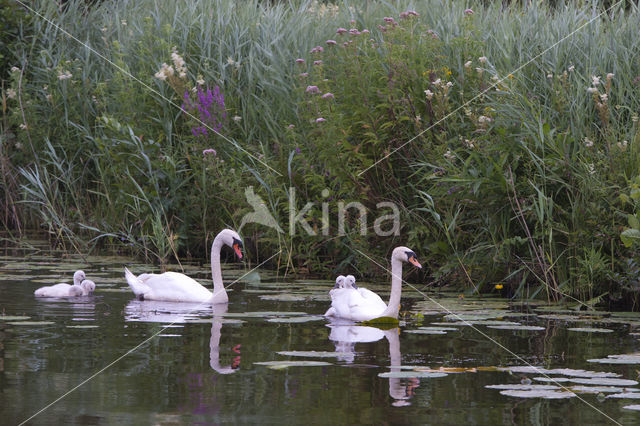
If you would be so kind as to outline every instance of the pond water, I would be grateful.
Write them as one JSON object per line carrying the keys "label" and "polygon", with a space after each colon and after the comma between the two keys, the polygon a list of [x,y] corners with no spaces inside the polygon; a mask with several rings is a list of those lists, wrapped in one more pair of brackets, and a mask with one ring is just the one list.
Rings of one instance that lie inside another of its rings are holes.
{"label": "pond water", "polygon": [[[124,264],[137,274],[153,269],[120,257],[95,257],[85,260],[47,251],[34,243],[31,249],[0,249],[0,419],[7,424],[90,424],[217,424],[221,423],[420,424],[639,424],[640,388],[638,384],[640,315],[632,313],[581,313],[541,305],[513,306],[507,300],[450,297],[403,288],[401,327],[387,330],[350,324],[331,324],[322,315],[329,306],[330,281],[278,279],[271,271],[242,269],[240,264],[226,265],[222,272],[226,284],[240,278],[229,287],[229,305],[212,307],[135,300],[123,276]],[[73,300],[34,298],[33,291],[40,286],[70,281],[75,269],[81,269],[98,285],[94,295]],[[186,265],[186,272],[210,287],[208,265]],[[388,297],[388,283],[358,283]]]}

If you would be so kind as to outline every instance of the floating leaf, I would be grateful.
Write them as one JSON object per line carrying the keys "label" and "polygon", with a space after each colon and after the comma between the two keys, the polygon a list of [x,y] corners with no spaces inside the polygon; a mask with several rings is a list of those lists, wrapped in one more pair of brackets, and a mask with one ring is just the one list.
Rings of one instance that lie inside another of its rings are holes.
{"label": "floating leaf", "polygon": [[640,399],[640,392],[621,392],[623,393],[619,393],[608,395],[607,398],[626,399]]}
{"label": "floating leaf", "polygon": [[415,329],[413,330],[405,330],[406,333],[415,334],[438,335],[444,335],[448,334],[446,330],[426,329]]}
{"label": "floating leaf", "polygon": [[557,386],[551,385],[527,384],[499,384],[495,385],[486,385],[485,388],[496,389],[521,390],[560,390],[561,388]]}
{"label": "floating leaf", "polygon": [[377,327],[383,329],[387,329],[394,328],[398,326],[399,322],[397,318],[389,317],[379,317],[371,320],[358,322],[361,324]]}
{"label": "floating leaf", "polygon": [[541,331],[546,329],[543,327],[538,326],[516,325],[489,325],[488,328],[504,330],[510,330],[533,331]]}
{"label": "floating leaf", "polygon": [[268,361],[264,362],[254,362],[254,364],[266,366],[267,368],[274,369],[283,369],[291,367],[297,367],[320,366],[327,366],[334,365],[329,363],[321,361]]}
{"label": "floating leaf", "polygon": [[572,392],[566,391],[540,390],[504,390],[499,393],[506,396],[522,398],[533,398],[554,399],[558,399],[571,398],[576,396],[576,394]]}
{"label": "floating leaf", "polygon": [[22,321],[27,320],[31,317],[27,316],[18,316],[2,315],[4,316],[0,316],[0,320],[5,321]]}
{"label": "floating leaf", "polygon": [[279,351],[278,354],[283,356],[304,357],[328,358],[335,357],[351,356],[353,354],[349,352],[340,352],[318,351]]}
{"label": "floating leaf", "polygon": [[415,371],[394,371],[390,372],[379,373],[377,377],[386,378],[432,378],[443,377],[447,376],[447,373],[441,372]]}
{"label": "floating leaf", "polygon": [[613,378],[571,378],[572,382],[583,384],[600,385],[623,386],[634,386],[638,384],[638,382],[634,380],[627,379]]}
{"label": "floating leaf", "polygon": [[478,368],[472,367],[467,368],[463,367],[441,367],[437,369],[422,368],[418,367],[414,371],[436,372],[453,373],[463,373],[472,372],[474,373],[478,371]]}
{"label": "floating leaf", "polygon": [[597,372],[591,371],[570,369],[566,368],[560,369],[546,369],[541,367],[529,366],[512,366],[510,367],[499,367],[499,371],[510,371],[515,373],[534,374],[560,375],[576,377],[598,378],[605,377],[619,377],[622,375],[611,372]]}
{"label": "floating leaf", "polygon": [[315,321],[324,320],[325,318],[321,316],[299,316],[297,317],[292,317],[272,318],[267,320],[268,322],[281,323],[301,323]]}
{"label": "floating leaf", "polygon": [[569,331],[579,332],[598,333],[610,333],[614,331],[610,329],[598,328],[568,328]]}
{"label": "floating leaf", "polygon": [[640,389],[626,388],[610,386],[571,386],[571,390],[575,392],[586,393],[614,393],[635,392],[639,392]]}
{"label": "floating leaf", "polygon": [[606,358],[596,359],[591,359],[587,360],[588,362],[608,364],[640,364],[640,353],[633,353],[629,354],[610,355]]}
{"label": "floating leaf", "polygon": [[287,293],[279,293],[277,294],[262,295],[258,297],[263,300],[272,300],[289,302],[300,301],[304,301],[308,299],[308,297],[303,295],[299,295]]}
{"label": "floating leaf", "polygon": [[549,382],[558,383],[567,382],[571,379],[564,377],[534,377],[533,380],[544,382]]}

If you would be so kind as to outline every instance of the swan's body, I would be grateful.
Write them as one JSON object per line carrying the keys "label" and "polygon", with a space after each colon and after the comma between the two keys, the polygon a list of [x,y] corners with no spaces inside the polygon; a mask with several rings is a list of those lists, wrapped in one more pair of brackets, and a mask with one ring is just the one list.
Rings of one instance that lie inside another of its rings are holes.
{"label": "swan's body", "polygon": [[74,273],[73,280],[74,284],[72,285],[62,283],[51,286],[42,287],[35,290],[34,295],[37,297],[71,297],[87,295],[81,286],[82,282],[85,281],[85,274],[83,270],[78,270]]}
{"label": "swan's body", "polygon": [[36,297],[70,297],[89,296],[95,289],[95,283],[90,280],[83,280],[80,285],[71,285],[62,283],[51,286],[42,287],[36,290],[34,293]]}
{"label": "swan's body", "polygon": [[213,242],[211,250],[211,264],[213,284],[213,293],[193,279],[181,273],[173,272],[167,272],[160,274],[142,274],[137,277],[125,267],[125,276],[130,287],[139,300],[152,300],[178,302],[194,302],[198,303],[209,302],[215,304],[228,302],[228,297],[223,284],[220,263],[220,252],[223,245],[227,245],[233,248],[240,259],[242,258],[242,243],[238,234],[234,231],[226,229],[218,234]]}
{"label": "swan's body", "polygon": [[421,268],[414,252],[406,247],[398,247],[393,250],[391,258],[392,270],[392,287],[388,306],[375,292],[355,286],[355,279],[352,275],[345,277],[344,288],[335,288],[330,292],[332,300],[331,308],[324,314],[327,316],[345,319],[353,321],[366,321],[381,317],[388,317],[397,318],[398,314],[401,295],[402,275],[402,262],[409,262],[416,266]]}

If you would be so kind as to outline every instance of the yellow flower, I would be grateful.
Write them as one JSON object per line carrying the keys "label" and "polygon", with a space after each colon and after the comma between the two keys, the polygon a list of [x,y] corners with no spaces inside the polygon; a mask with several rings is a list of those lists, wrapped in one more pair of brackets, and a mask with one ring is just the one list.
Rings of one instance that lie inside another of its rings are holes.
{"label": "yellow flower", "polygon": [[509,75],[508,73],[508,78],[511,79],[515,78],[514,77],[514,75],[510,73]]}
{"label": "yellow flower", "polygon": [[496,289],[500,290],[503,289],[503,284],[496,284],[495,286],[495,290]]}

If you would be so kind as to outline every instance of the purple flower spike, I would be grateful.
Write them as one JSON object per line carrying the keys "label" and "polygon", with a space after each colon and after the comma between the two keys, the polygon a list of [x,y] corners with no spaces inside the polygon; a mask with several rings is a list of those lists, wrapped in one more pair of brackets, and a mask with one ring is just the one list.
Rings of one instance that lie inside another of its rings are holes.
{"label": "purple flower spike", "polygon": [[299,154],[301,153],[301,149],[298,147],[296,147],[295,150],[296,153]]}

